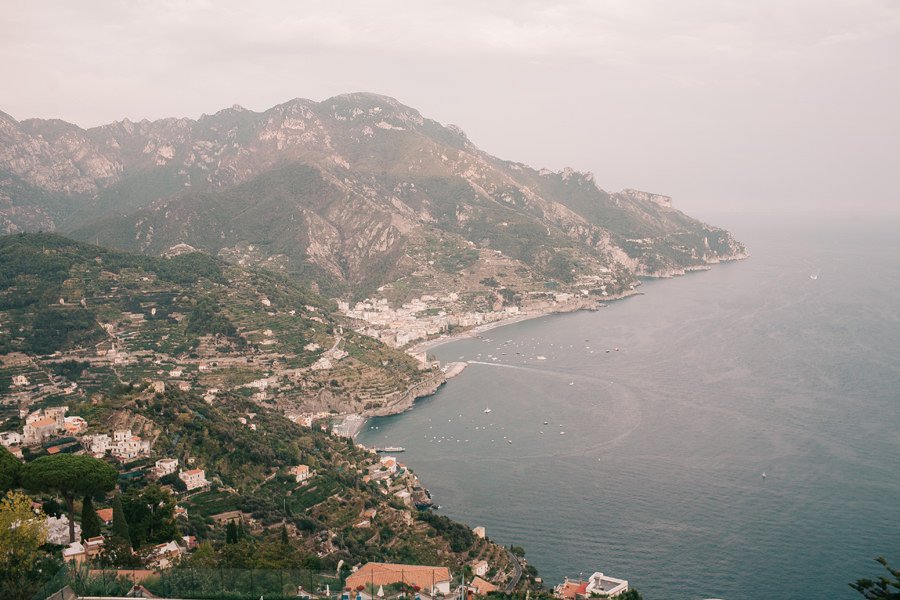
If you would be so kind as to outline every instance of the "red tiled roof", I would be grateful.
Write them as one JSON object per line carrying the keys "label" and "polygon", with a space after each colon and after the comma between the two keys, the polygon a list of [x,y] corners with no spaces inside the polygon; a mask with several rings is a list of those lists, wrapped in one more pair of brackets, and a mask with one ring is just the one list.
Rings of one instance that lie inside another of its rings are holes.
{"label": "red tiled roof", "polygon": [[371,562],[364,565],[356,572],[350,575],[346,581],[346,586],[353,589],[361,585],[369,585],[382,586],[400,582],[418,586],[424,590],[430,589],[432,585],[451,580],[449,569],[445,567],[441,567],[380,563]]}
{"label": "red tiled roof", "polygon": [[99,518],[103,521],[107,523],[113,520],[113,508],[103,508],[105,509],[100,509],[96,511]]}

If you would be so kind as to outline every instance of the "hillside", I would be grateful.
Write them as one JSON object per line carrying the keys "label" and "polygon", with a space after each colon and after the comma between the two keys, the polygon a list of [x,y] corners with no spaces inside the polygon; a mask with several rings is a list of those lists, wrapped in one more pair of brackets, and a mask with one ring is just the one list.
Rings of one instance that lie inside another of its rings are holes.
{"label": "hillside", "polygon": [[256,402],[289,414],[328,411],[343,413],[379,408],[403,396],[410,387],[436,378],[435,386],[444,380],[404,353],[393,350],[369,338],[344,329],[340,315],[335,315],[333,304],[290,280],[267,271],[242,268],[197,252],[165,258],[140,256],[77,242],[52,234],[20,234],[0,237],[0,354],[9,354],[7,361],[22,363],[24,375],[31,364],[51,373],[67,362],[83,363],[86,369],[77,379],[47,382],[41,396],[62,396],[73,382],[78,388],[68,392],[87,397],[115,385],[127,385],[156,380],[215,396],[210,390],[237,390]]}
{"label": "hillside", "polygon": [[0,225],[8,231],[54,229],[106,245],[157,255],[182,243],[237,263],[259,265],[312,282],[331,295],[363,298],[377,293],[382,285],[400,280],[402,290],[391,290],[391,302],[447,291],[484,292],[483,278],[497,277],[490,260],[498,255],[509,263],[497,282],[515,292],[604,286],[610,296],[626,291],[637,275],[667,275],[744,255],[744,248],[725,231],[699,222],[674,209],[669,198],[632,190],[610,193],[601,189],[591,174],[538,170],[491,156],[474,146],[457,126],[443,126],[389,97],[356,93],[317,102],[296,99],[258,113],[237,106],[198,118],[132,122],[127,120],[86,130],[58,120],[17,120],[0,112]]}
{"label": "hillside", "polygon": [[[457,572],[477,558],[490,561],[493,576],[501,583],[512,573],[506,550],[474,535],[468,527],[416,509],[425,491],[417,476],[391,457],[381,457],[336,433],[342,412],[379,409],[415,385],[444,379],[410,357],[359,334],[345,332],[332,304],[293,281],[268,272],[242,268],[197,252],[162,258],[113,251],[51,234],[16,234],[0,237],[0,422],[3,440],[27,462],[59,454],[94,454],[115,465],[136,556],[106,553],[94,558],[96,565],[164,567],[151,548],[186,534],[202,544],[177,564],[195,569],[179,584],[180,570],[168,572],[155,588],[192,594],[211,593],[194,576],[206,569],[236,569],[291,570],[268,575],[274,582],[247,589],[283,590],[286,575],[312,588],[328,583],[337,590],[351,566],[367,560],[448,566]],[[188,487],[181,475],[200,471],[203,482],[196,490]],[[227,521],[240,522],[240,539],[228,541]],[[163,516],[139,516],[151,497]],[[160,472],[159,460],[177,461],[169,472]],[[221,581],[207,582],[217,594]]]}

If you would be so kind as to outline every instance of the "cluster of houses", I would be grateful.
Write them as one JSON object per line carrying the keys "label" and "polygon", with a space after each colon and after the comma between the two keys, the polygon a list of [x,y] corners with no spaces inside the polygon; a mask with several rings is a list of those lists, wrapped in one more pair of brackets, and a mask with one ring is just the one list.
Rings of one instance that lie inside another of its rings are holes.
{"label": "cluster of houses", "polygon": [[83,446],[97,458],[101,458],[108,453],[121,460],[130,460],[150,454],[151,446],[150,441],[143,439],[139,436],[133,435],[130,429],[114,430],[111,438],[109,434],[99,434],[83,437],[82,442]]}
{"label": "cluster of houses", "polygon": [[[197,539],[193,536],[183,536],[179,542],[174,540],[156,545],[148,549],[146,555],[146,565],[160,569],[166,569],[174,565],[180,557],[197,546]],[[62,553],[64,562],[71,562],[77,565],[88,563],[102,553],[105,546],[105,538],[101,535],[83,540],[72,542],[63,549]]]}
{"label": "cluster of houses", "polygon": [[468,312],[461,314],[452,314],[448,312],[459,299],[459,295],[454,292],[442,297],[427,295],[412,300],[395,309],[391,307],[386,299],[367,299],[357,303],[352,307],[346,302],[339,302],[339,308],[343,314],[353,319],[366,323],[359,331],[394,347],[401,347],[411,342],[429,337],[447,331],[451,326],[470,327],[505,318],[518,313],[518,307],[507,307],[499,311],[485,312]]}

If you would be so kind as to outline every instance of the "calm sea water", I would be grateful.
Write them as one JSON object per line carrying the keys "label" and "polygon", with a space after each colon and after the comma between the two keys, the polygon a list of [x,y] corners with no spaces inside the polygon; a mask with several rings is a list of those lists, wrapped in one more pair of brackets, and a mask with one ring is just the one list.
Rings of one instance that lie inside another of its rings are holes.
{"label": "calm sea water", "polygon": [[421,476],[445,514],[473,526],[482,524],[497,543],[522,545],[548,584],[598,570],[627,579],[649,599],[720,598],[730,599],[857,598],[847,584],[859,577],[880,575],[872,557],[883,554],[900,566],[900,239],[898,223],[857,221],[772,224],[735,218],[730,227],[750,248],[753,258],[673,280],[647,282],[642,294],[595,312],[547,317],[487,332],[483,338],[453,342],[434,351],[440,359],[478,361],[431,398],[419,401],[412,412],[370,422],[359,441],[369,444],[406,446],[403,460]]}

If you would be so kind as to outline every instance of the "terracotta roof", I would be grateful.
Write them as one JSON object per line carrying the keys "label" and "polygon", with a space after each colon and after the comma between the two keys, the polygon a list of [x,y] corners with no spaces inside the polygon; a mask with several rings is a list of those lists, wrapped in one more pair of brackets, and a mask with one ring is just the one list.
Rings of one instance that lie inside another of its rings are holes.
{"label": "terracotta roof", "polygon": [[52,446],[47,449],[47,453],[51,455],[58,453],[60,451],[60,447],[58,446]]}
{"label": "terracotta roof", "polygon": [[470,586],[475,588],[477,595],[484,595],[490,592],[497,591],[499,588],[495,585],[477,576],[471,581]]}
{"label": "terracotta roof", "polygon": [[28,425],[35,428],[40,427],[44,427],[56,424],[56,419],[52,417],[45,417],[32,422]]}
{"label": "terracotta roof", "polygon": [[107,523],[113,520],[113,508],[103,508],[105,509],[100,509],[96,511],[99,518],[103,521]]}
{"label": "terracotta roof", "polygon": [[203,473],[203,470],[199,469],[191,469],[193,470],[184,471],[180,474],[184,475],[188,475],[191,476]]}
{"label": "terracotta roof", "polygon": [[586,581],[567,581],[561,586],[560,593],[562,597],[570,600],[573,599],[578,595],[585,595],[588,582]]}
{"label": "terracotta roof", "polygon": [[418,586],[424,590],[429,590],[433,584],[450,581],[451,577],[448,567],[441,567],[380,563],[371,562],[364,565],[356,572],[350,575],[346,581],[346,586],[353,589],[361,585],[369,585],[382,586],[400,582]]}

